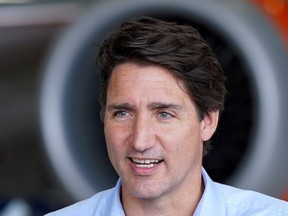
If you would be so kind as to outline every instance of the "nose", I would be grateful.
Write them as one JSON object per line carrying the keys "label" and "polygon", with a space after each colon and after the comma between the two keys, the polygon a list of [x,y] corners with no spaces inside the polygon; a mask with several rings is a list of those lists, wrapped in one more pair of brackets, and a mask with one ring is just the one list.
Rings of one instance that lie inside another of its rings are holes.
{"label": "nose", "polygon": [[132,145],[135,150],[139,152],[143,152],[153,147],[155,143],[155,133],[154,129],[153,122],[148,116],[138,116],[135,121],[133,126],[132,137]]}

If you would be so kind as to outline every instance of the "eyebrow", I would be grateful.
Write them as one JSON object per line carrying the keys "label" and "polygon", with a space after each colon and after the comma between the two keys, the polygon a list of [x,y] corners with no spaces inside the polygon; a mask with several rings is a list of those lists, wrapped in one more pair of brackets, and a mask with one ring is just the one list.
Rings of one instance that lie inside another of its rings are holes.
{"label": "eyebrow", "polygon": [[[153,102],[147,106],[149,110],[162,109],[181,109],[182,107],[183,106],[171,103],[155,102]],[[135,110],[135,106],[132,105],[128,103],[123,103],[119,104],[112,104],[107,107],[108,112],[109,111],[116,110]]]}
{"label": "eyebrow", "polygon": [[183,107],[180,105],[169,103],[155,102],[150,104],[149,103],[148,107],[150,110],[159,109],[180,109]]}
{"label": "eyebrow", "polygon": [[112,104],[107,107],[108,112],[109,111],[116,110],[134,110],[135,107],[128,103],[122,103],[120,104]]}

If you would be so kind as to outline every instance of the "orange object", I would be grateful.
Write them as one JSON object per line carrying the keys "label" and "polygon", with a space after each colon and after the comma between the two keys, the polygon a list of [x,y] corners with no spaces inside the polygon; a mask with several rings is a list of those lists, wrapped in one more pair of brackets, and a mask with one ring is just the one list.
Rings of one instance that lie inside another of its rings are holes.
{"label": "orange object", "polygon": [[282,198],[283,200],[288,201],[288,187],[287,187],[285,192]]}
{"label": "orange object", "polygon": [[276,26],[280,33],[283,38],[285,44],[288,49],[288,0],[248,0],[260,8],[272,21]]}

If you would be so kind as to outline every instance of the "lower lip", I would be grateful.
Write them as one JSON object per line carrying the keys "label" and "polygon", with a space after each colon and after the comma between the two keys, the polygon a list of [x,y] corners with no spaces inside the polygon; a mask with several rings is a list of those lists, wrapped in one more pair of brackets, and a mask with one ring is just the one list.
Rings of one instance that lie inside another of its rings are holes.
{"label": "lower lip", "polygon": [[162,162],[156,164],[152,167],[140,167],[138,166],[129,159],[129,164],[132,169],[134,174],[142,176],[146,176],[151,175],[155,173],[162,163]]}

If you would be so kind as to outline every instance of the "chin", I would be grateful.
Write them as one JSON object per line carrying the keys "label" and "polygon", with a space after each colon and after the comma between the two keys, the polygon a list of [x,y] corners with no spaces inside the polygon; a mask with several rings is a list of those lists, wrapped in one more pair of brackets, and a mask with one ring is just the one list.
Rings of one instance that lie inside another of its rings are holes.
{"label": "chin", "polygon": [[158,187],[159,183],[149,182],[151,183],[145,183],[141,182],[143,183],[133,184],[127,185],[127,190],[132,197],[139,199],[154,199],[160,197],[162,193],[162,189]]}
{"label": "chin", "polygon": [[149,191],[145,191],[133,190],[135,191],[130,191],[130,193],[134,198],[148,200],[155,199],[161,196],[162,193],[157,191],[153,191],[147,190]]}

